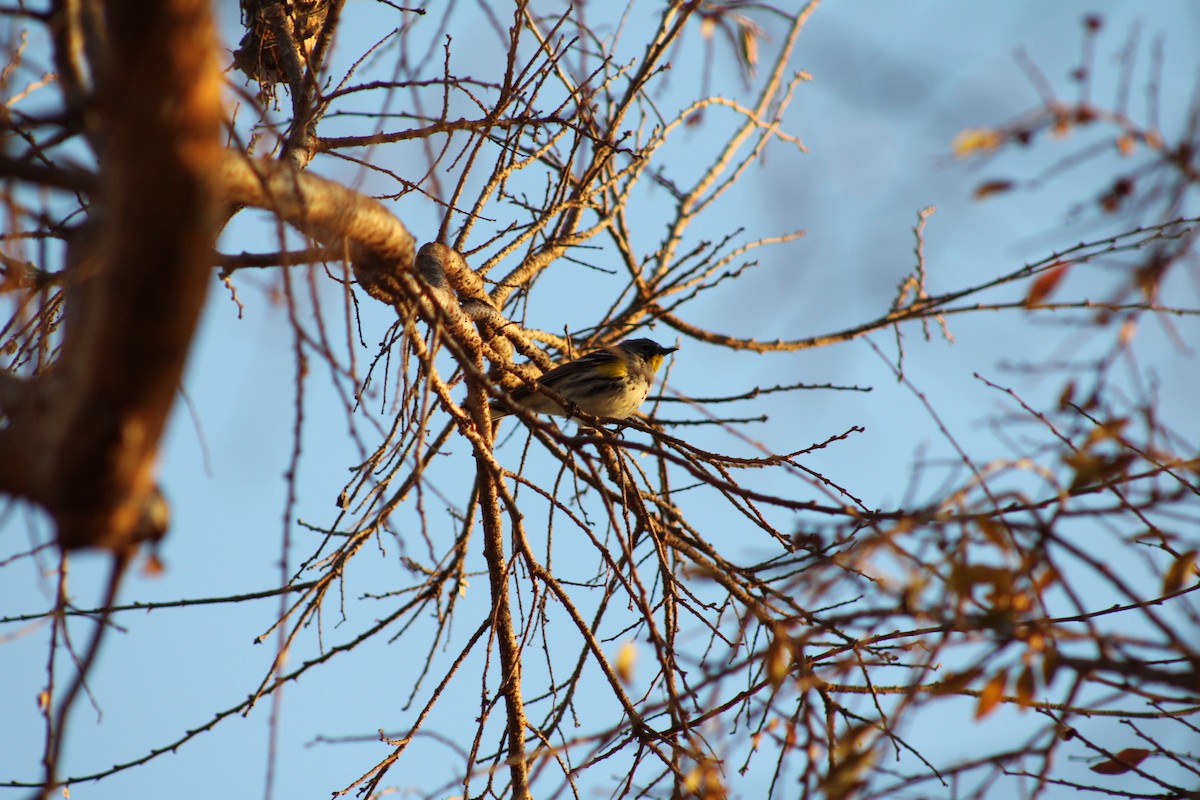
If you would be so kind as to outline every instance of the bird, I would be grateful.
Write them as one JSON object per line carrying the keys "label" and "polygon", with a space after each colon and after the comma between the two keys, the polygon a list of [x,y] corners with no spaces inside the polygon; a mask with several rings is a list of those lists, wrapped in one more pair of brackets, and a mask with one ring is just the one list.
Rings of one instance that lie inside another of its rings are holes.
{"label": "bird", "polygon": [[[633,415],[647,397],[652,381],[665,356],[676,351],[676,347],[665,347],[648,338],[626,339],[613,346],[591,352],[553,369],[541,377],[538,383],[567,402],[568,409],[550,397],[524,384],[510,391],[514,405],[536,413],[570,417],[575,410],[597,417],[625,419]],[[500,400],[492,400],[491,407],[493,418],[511,414]]]}

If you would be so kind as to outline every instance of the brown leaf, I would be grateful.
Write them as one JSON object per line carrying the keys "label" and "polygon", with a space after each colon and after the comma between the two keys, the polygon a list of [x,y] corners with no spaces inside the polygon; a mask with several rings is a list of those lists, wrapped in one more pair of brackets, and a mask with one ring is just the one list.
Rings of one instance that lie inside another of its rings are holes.
{"label": "brown leaf", "polygon": [[1065,384],[1058,398],[1058,408],[1061,410],[1065,409],[1070,403],[1074,402],[1074,396],[1076,388],[1076,382],[1072,379]]}
{"label": "brown leaf", "polygon": [[1011,538],[1006,527],[994,519],[987,517],[979,516],[975,521],[981,532],[992,545],[1004,552],[1010,552],[1012,544]]}
{"label": "brown leaf", "polygon": [[991,129],[967,129],[960,132],[953,140],[951,144],[951,149],[954,155],[961,158],[972,154],[978,151],[989,151],[998,148],[1003,141],[1003,135],[998,131]]}
{"label": "brown leaf", "polygon": [[756,24],[746,18],[738,18],[739,58],[750,77],[755,73],[758,62],[758,41],[762,31]]}
{"label": "brown leaf", "polygon": [[1011,590],[1012,578],[1012,573],[1003,568],[984,564],[955,564],[952,568],[948,583],[949,587],[957,593],[965,597],[972,595],[974,588],[980,585],[991,586],[996,593],[1005,594]]}
{"label": "brown leaf", "polygon": [[633,680],[637,651],[636,645],[632,642],[627,641],[620,646],[615,665],[615,670],[619,678],[624,684],[629,685]]}
{"label": "brown leaf", "polygon": [[1071,265],[1069,262],[1057,262],[1040,274],[1032,284],[1029,292],[1024,302],[1027,308],[1037,305],[1048,297],[1066,275]]}
{"label": "brown leaf", "polygon": [[1189,550],[1178,557],[1168,569],[1163,578],[1163,594],[1171,594],[1182,588],[1186,579],[1196,573],[1197,550]]}
{"label": "brown leaf", "polygon": [[1018,702],[1022,708],[1027,708],[1032,704],[1036,688],[1035,675],[1032,666],[1026,666],[1022,671],[1016,682],[1016,697]]}
{"label": "brown leaf", "polygon": [[1046,566],[1045,568],[1038,571],[1035,575],[1033,583],[1035,590],[1040,593],[1059,580],[1059,574],[1053,566]]}
{"label": "brown leaf", "polygon": [[1107,457],[1084,452],[1077,452],[1064,457],[1064,462],[1076,472],[1069,487],[1072,490],[1106,481],[1119,475],[1127,469],[1136,456],[1131,453],[1120,453]]}
{"label": "brown leaf", "polygon": [[1118,417],[1106,421],[1093,428],[1089,433],[1082,448],[1086,449],[1099,442],[1119,439],[1124,428],[1128,425],[1129,419],[1124,417]]}
{"label": "brown leaf", "polygon": [[765,656],[765,665],[768,679],[773,687],[778,688],[786,679],[791,671],[793,650],[791,639],[782,626],[776,626]]}
{"label": "brown leaf", "polygon": [[165,572],[165,565],[157,553],[150,553],[142,567],[142,576],[149,578],[154,578],[161,577]]}
{"label": "brown leaf", "polygon": [[719,769],[710,760],[704,760],[691,769],[684,778],[683,785],[690,795],[705,800],[716,800],[726,798],[727,795]]}
{"label": "brown leaf", "polygon": [[877,752],[869,745],[871,729],[867,726],[861,726],[849,731],[837,741],[831,754],[832,767],[820,784],[825,796],[830,800],[841,800],[855,796],[863,784],[863,776],[874,764]]}
{"label": "brown leaf", "polygon": [[981,200],[994,195],[1004,193],[1013,189],[1015,185],[1013,181],[1004,179],[994,179],[985,182],[977,186],[973,193],[975,200]]}
{"label": "brown leaf", "polygon": [[828,800],[842,800],[853,797],[858,794],[863,785],[862,777],[873,765],[875,759],[874,752],[870,750],[861,750],[836,763],[821,783],[821,788]]}
{"label": "brown leaf", "polygon": [[1111,187],[1098,198],[1098,202],[1103,210],[1109,213],[1113,213],[1119,210],[1127,199],[1133,194],[1135,187],[1134,181],[1126,176],[1116,179]]}
{"label": "brown leaf", "polygon": [[993,711],[1003,698],[1004,693],[1008,678],[1008,672],[1006,668],[991,678],[981,692],[975,715],[976,720],[981,719]]}
{"label": "brown leaf", "polygon": [[1090,767],[1091,771],[1101,774],[1110,775],[1122,774],[1130,771],[1150,755],[1151,751],[1139,748],[1126,748],[1117,753],[1114,759],[1103,761]]}
{"label": "brown leaf", "polygon": [[959,693],[966,688],[980,676],[981,671],[978,667],[959,673],[949,673],[944,680],[933,686],[932,693],[938,695]]}
{"label": "brown leaf", "polygon": [[1043,685],[1047,687],[1052,683],[1061,663],[1056,646],[1050,646],[1044,651],[1042,663],[1042,669]]}

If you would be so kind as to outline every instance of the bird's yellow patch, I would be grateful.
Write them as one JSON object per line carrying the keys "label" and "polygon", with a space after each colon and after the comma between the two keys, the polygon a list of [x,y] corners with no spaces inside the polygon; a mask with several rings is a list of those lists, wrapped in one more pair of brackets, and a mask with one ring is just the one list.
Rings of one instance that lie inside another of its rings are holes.
{"label": "bird's yellow patch", "polygon": [[628,367],[625,361],[619,359],[611,362],[598,364],[593,370],[606,378],[618,378],[628,376]]}

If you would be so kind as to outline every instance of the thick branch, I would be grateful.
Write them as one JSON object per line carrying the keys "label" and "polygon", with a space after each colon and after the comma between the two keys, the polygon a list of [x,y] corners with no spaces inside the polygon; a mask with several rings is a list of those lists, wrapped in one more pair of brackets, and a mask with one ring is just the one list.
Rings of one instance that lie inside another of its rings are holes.
{"label": "thick branch", "polygon": [[284,163],[262,159],[251,160],[235,154],[228,154],[216,174],[220,193],[226,201],[269,210],[310,237],[335,250],[341,249],[352,262],[356,278],[373,297],[393,304],[405,294],[391,284],[396,274],[411,270],[415,259],[415,240],[402,223],[378,201],[336,183],[299,171]]}
{"label": "thick branch", "polygon": [[506,727],[509,771],[512,782],[512,797],[521,800],[529,799],[529,769],[524,740],[527,721],[522,694],[522,657],[511,609],[509,594],[510,576],[504,549],[504,533],[493,475],[483,460],[479,459],[480,506],[483,516],[485,558],[487,562],[492,601],[492,627],[497,640],[501,667],[501,681],[499,691],[504,696],[507,715]]}
{"label": "thick branch", "polygon": [[60,545],[67,549],[92,545],[122,550],[134,542],[149,498],[153,495],[158,442],[177,389],[208,284],[215,218],[209,181],[221,153],[220,73],[208,4],[202,0],[172,0],[168,2],[113,2],[108,9],[111,60],[99,70],[99,103],[109,124],[101,173],[100,218],[82,248],[77,245],[63,354],[54,382],[49,416],[28,420],[50,448],[34,487],[57,521]]}

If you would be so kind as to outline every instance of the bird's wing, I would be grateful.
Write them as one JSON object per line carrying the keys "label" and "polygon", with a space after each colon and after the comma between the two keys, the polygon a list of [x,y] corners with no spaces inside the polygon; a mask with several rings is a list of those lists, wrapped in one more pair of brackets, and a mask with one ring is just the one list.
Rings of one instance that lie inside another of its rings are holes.
{"label": "bird's wing", "polygon": [[565,377],[577,373],[581,370],[589,371],[594,370],[612,378],[625,371],[625,361],[617,355],[606,350],[598,350],[587,354],[566,364],[557,367],[544,375],[540,380],[541,384],[553,389],[556,384]]}

